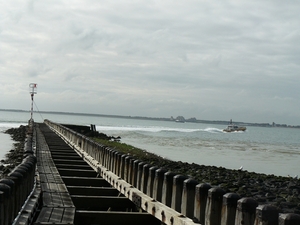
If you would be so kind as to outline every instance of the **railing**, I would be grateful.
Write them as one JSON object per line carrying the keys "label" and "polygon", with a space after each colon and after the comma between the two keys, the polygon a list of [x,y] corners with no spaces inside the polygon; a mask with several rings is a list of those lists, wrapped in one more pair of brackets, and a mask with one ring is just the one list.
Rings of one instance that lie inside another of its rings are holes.
{"label": "railing", "polygon": [[[29,130],[28,130],[25,142],[23,160],[21,164],[20,164],[10,172],[6,178],[0,180],[0,225],[6,225],[15,223],[16,220],[19,219],[22,214],[23,204],[28,200],[28,196],[33,192],[35,184],[35,178],[36,158],[34,154],[33,144],[34,140],[34,123],[31,119],[29,122]],[[34,217],[35,210],[24,212],[28,221]]]}
{"label": "railing", "polygon": [[45,120],[46,124],[69,143],[83,158],[109,182],[143,209],[155,216],[166,224],[174,225],[181,224],[225,225],[300,225],[300,215],[296,214],[281,214],[276,206],[268,205],[260,205],[252,198],[240,198],[240,196],[234,193],[226,193],[223,189],[216,187],[212,187],[208,184],[200,184],[195,180],[188,178],[140,161],[128,155],[119,153],[119,152],[95,142],[86,137],[67,128],[61,125]]}

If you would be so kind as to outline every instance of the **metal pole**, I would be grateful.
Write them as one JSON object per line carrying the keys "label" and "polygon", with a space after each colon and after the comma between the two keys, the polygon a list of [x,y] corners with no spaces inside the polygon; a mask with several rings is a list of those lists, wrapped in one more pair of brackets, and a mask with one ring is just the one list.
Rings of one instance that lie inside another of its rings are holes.
{"label": "metal pole", "polygon": [[35,83],[30,83],[29,85],[31,97],[31,115],[30,120],[34,119],[33,118],[33,100],[34,94],[38,93],[36,92],[37,84]]}

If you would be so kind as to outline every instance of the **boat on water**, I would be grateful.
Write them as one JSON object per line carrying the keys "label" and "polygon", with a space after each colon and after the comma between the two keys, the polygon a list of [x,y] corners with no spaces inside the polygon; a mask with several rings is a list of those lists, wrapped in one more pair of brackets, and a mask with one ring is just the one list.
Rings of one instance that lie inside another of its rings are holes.
{"label": "boat on water", "polygon": [[241,131],[245,131],[246,129],[246,127],[240,126],[238,126],[232,123],[232,120],[230,120],[230,122],[228,126],[226,126],[228,127],[222,130],[225,132],[232,132]]}

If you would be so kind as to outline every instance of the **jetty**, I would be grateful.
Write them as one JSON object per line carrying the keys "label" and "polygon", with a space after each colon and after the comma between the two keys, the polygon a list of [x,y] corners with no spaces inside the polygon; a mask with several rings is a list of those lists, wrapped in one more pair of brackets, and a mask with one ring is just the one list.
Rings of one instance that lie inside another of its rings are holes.
{"label": "jetty", "polygon": [[121,153],[117,150],[100,144],[77,132],[63,125],[47,120],[42,123],[36,123],[30,118],[25,144],[23,161],[5,178],[0,180],[0,225],[18,224],[35,225],[57,224],[62,225],[113,225],[117,224],[144,225],[194,225],[198,224],[209,225],[300,225],[300,215],[291,213],[281,213],[278,208],[272,205],[260,205],[252,198],[241,198],[238,194],[225,192],[222,188],[203,183],[199,183],[193,179],[141,161],[129,155]]}

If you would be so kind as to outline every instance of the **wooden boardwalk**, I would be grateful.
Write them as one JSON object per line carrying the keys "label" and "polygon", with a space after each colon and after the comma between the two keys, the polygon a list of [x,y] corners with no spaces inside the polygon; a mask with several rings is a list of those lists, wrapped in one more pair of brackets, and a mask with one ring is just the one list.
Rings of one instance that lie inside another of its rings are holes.
{"label": "wooden boardwalk", "polygon": [[34,224],[71,224],[80,225],[99,224],[103,225],[124,224],[136,224],[151,225],[161,224],[160,220],[136,207],[136,205],[114,188],[96,172],[68,145],[45,124],[37,124],[37,156],[39,177],[42,194],[40,206],[42,206]]}

